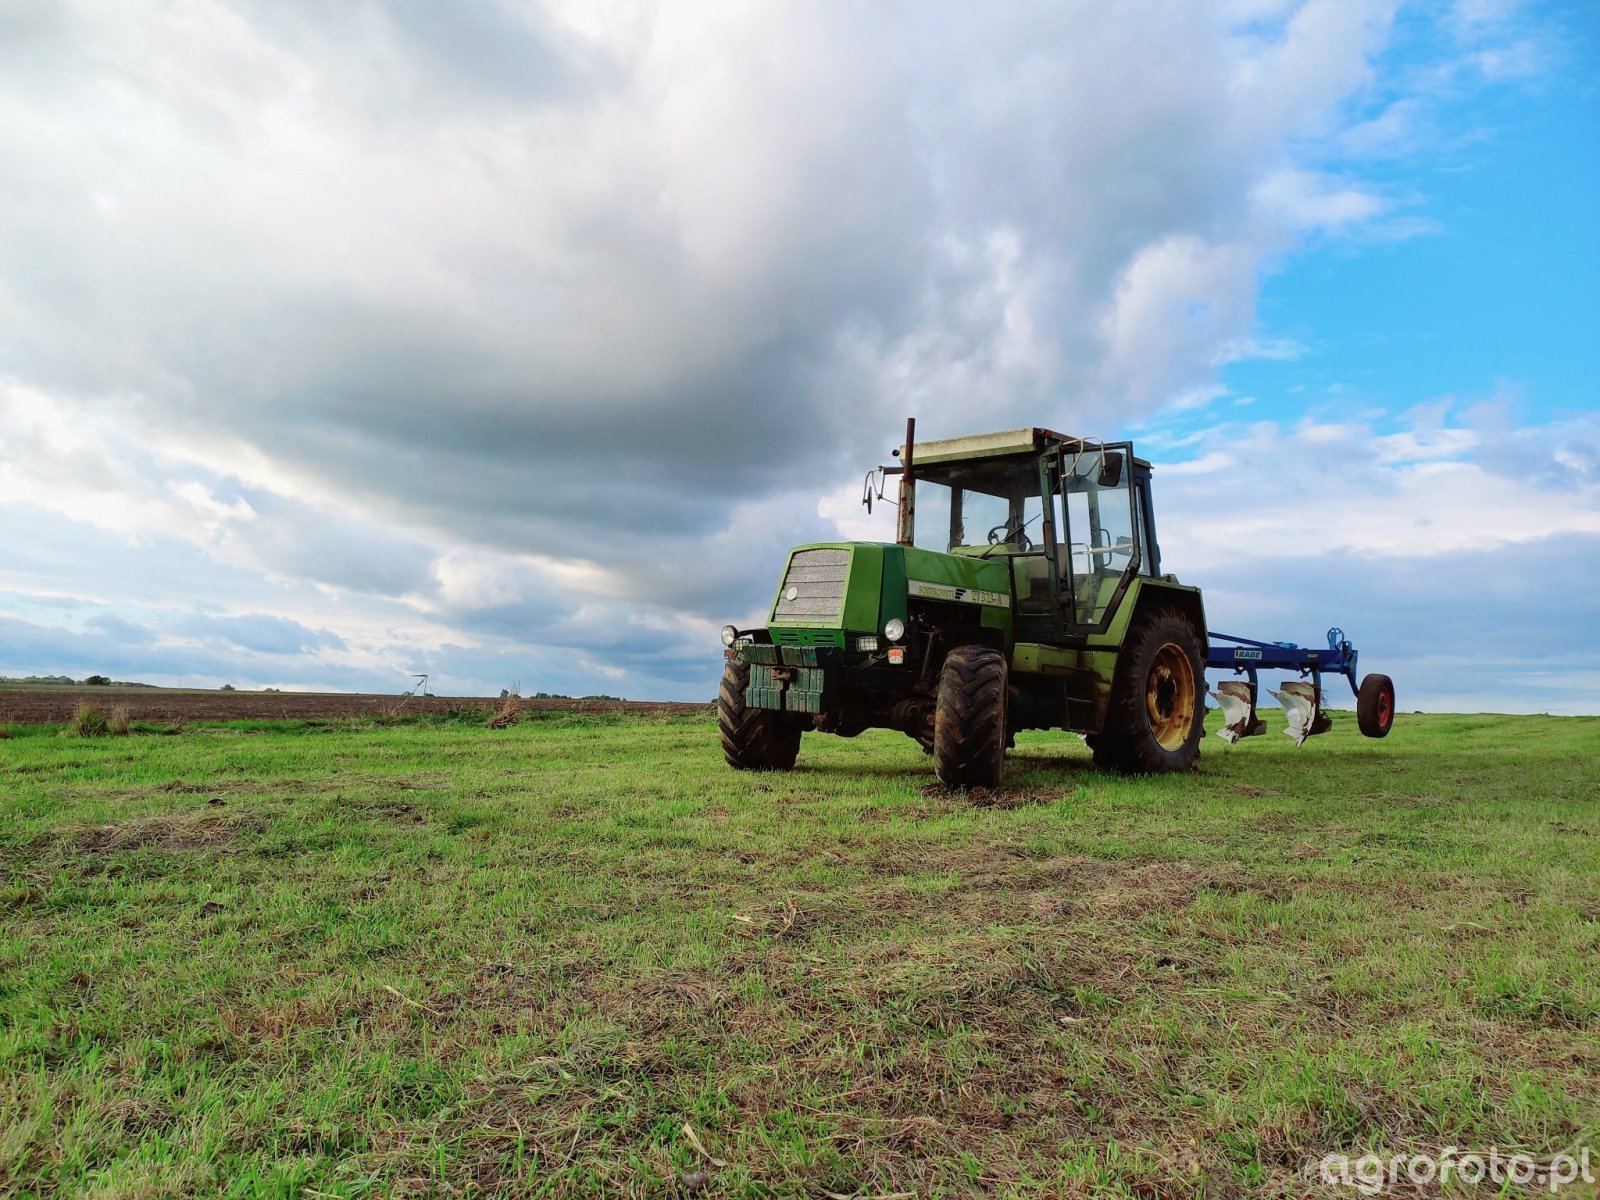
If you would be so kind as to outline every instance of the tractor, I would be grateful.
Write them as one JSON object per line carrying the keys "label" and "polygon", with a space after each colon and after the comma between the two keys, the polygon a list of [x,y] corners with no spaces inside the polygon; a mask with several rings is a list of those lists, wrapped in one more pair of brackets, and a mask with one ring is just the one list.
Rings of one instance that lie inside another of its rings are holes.
{"label": "tractor", "polygon": [[887,476],[898,476],[897,542],[823,542],[791,549],[763,628],[721,630],[726,660],[715,709],[726,762],[743,770],[789,770],[795,763],[803,733],[815,731],[850,737],[875,727],[904,731],[932,756],[936,777],[950,789],[999,786],[1005,754],[1018,730],[1058,728],[1083,734],[1098,768],[1126,774],[1184,771],[1195,765],[1204,731],[1207,667],[1245,675],[1218,684],[1224,738],[1232,742],[1265,731],[1256,709],[1259,669],[1293,670],[1301,676],[1276,691],[1297,744],[1331,726],[1322,704],[1321,673],[1343,673],[1356,693],[1359,728],[1370,737],[1387,736],[1394,716],[1394,690],[1388,676],[1370,675],[1357,684],[1355,650],[1335,628],[1324,650],[1208,632],[1200,589],[1162,572],[1148,462],[1135,457],[1131,442],[1100,442],[1036,427],[917,443],[913,419],[892,464],[868,473],[864,503],[883,498]]}

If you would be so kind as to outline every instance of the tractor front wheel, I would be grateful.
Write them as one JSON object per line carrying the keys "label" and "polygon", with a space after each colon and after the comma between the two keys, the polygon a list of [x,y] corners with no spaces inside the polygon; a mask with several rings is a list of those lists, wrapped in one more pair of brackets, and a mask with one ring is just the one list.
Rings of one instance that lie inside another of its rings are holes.
{"label": "tractor front wheel", "polygon": [[750,672],[750,665],[736,658],[726,662],[716,705],[719,734],[725,759],[730,766],[742,770],[788,771],[794,767],[803,731],[795,718],[783,712],[747,706],[746,701]]}
{"label": "tractor front wheel", "polygon": [[950,650],[941,670],[936,703],[932,751],[936,776],[947,788],[997,787],[1001,782],[1006,741],[1006,715],[1008,682],[1006,658],[997,650],[976,644]]}
{"label": "tractor front wheel", "polygon": [[1160,608],[1137,616],[1120,653],[1105,725],[1090,741],[1096,766],[1128,775],[1191,770],[1197,758],[1203,733],[1205,684],[1200,639],[1190,619],[1177,609]]}
{"label": "tractor front wheel", "polygon": [[1387,675],[1374,673],[1363,677],[1357,696],[1357,708],[1358,726],[1362,734],[1371,738],[1386,737],[1392,727],[1395,713],[1395,696],[1392,681]]}

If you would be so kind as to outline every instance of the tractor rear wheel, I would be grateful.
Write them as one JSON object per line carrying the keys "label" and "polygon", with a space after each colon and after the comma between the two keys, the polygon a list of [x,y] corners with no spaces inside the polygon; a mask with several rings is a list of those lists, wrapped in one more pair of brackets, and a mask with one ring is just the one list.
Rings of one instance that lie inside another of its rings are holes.
{"label": "tractor rear wheel", "polygon": [[937,779],[948,788],[997,787],[1001,782],[1005,752],[1008,675],[1005,657],[997,650],[977,644],[955,647],[946,657],[941,671],[936,704],[932,752]]}
{"label": "tractor rear wheel", "polygon": [[1105,724],[1100,732],[1088,739],[1097,767],[1125,774],[1163,773],[1192,769],[1204,734],[1205,687],[1200,639],[1190,619],[1176,608],[1158,608],[1137,616],[1120,652]]}
{"label": "tractor rear wheel", "polygon": [[735,769],[786,771],[792,769],[796,760],[802,733],[800,724],[789,714],[769,709],[751,707],[745,704],[751,666],[739,659],[730,659],[726,663],[716,705],[719,734],[725,760]]}
{"label": "tractor rear wheel", "polygon": [[1392,680],[1387,675],[1374,673],[1363,677],[1357,696],[1357,708],[1358,726],[1362,734],[1373,739],[1386,737],[1392,727],[1395,713],[1395,698]]}

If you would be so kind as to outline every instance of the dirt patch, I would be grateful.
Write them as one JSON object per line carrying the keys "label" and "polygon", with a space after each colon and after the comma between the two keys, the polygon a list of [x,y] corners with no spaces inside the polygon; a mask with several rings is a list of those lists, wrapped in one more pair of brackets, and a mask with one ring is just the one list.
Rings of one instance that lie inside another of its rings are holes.
{"label": "dirt patch", "polygon": [[358,803],[355,807],[372,817],[401,824],[418,825],[427,823],[428,816],[419,810],[413,803],[396,800],[375,800]]}
{"label": "dirt patch", "polygon": [[933,784],[921,789],[921,796],[947,801],[948,806],[943,812],[966,807],[989,807],[1005,809],[1055,804],[1069,797],[1070,793],[1062,790],[1036,786],[1028,787],[972,788],[962,793],[951,793],[943,785]]}
{"label": "dirt patch", "polygon": [[1030,847],[1020,845],[918,852],[910,855],[888,854],[870,864],[875,875],[899,879],[945,873],[955,876],[953,890],[967,895],[984,894],[1014,898],[1041,892],[1053,893],[1080,907],[1113,908],[1125,913],[1157,906],[1180,907],[1190,904],[1202,887],[1244,887],[1236,865],[1196,863],[1176,860],[1105,860],[1079,856],[1041,857]]}
{"label": "dirt patch", "polygon": [[901,820],[919,821],[960,812],[969,807],[968,801],[963,797],[946,793],[942,787],[923,789],[922,795],[928,799],[921,802],[899,802],[862,809],[857,816],[858,820],[867,823],[884,823]]}
{"label": "dirt patch", "polygon": [[114,853],[147,847],[165,850],[215,849],[231,850],[239,834],[262,831],[266,821],[258,816],[241,816],[218,812],[208,806],[206,810],[137,818],[79,830],[66,836],[76,848],[89,853]]}
{"label": "dirt patch", "polygon": [[926,921],[1041,926],[1089,919],[1110,927],[1128,927],[1154,913],[1179,913],[1191,907],[1202,892],[1250,890],[1255,881],[1237,864],[1198,863],[1173,860],[1105,860],[1074,856],[1037,856],[1029,846],[893,850],[863,858],[848,859],[821,852],[820,857],[862,869],[860,882],[842,889],[803,887],[728,917],[737,931],[762,941],[781,931],[782,940],[800,942],[848,931]]}

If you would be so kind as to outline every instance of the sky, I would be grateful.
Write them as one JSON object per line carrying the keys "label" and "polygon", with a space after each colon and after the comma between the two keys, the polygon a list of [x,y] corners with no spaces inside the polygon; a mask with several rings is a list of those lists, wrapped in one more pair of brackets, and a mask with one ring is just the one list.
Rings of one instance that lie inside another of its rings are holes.
{"label": "sky", "polygon": [[1153,463],[1163,567],[1203,589],[1212,629],[1317,645],[1335,624],[1396,684],[1401,710],[1600,713],[1600,7],[1587,0],[1250,0],[980,5],[951,2],[641,3],[619,0],[298,3],[281,0],[0,0],[0,675],[95,673],[172,685],[403,691],[424,671],[438,694],[559,693],[701,700],[715,692],[722,623],[758,624],[789,545],[843,537],[893,538],[890,516],[860,510],[861,476],[897,446],[907,415],[927,438],[1029,425],[1133,442]]}

